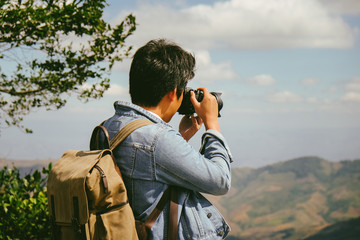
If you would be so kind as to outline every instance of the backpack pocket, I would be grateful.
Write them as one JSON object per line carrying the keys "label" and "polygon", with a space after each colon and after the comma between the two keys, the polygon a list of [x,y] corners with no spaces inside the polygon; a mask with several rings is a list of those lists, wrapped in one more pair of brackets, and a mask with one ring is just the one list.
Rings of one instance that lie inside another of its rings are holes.
{"label": "backpack pocket", "polygon": [[[138,239],[134,224],[135,222],[132,214],[132,210],[127,202],[122,205],[117,207],[114,207],[103,213],[93,214],[90,218],[90,229],[92,229],[91,233],[92,237],[91,239],[105,239],[109,240],[116,239],[126,239],[133,240]],[[134,231],[130,231],[131,228]]]}

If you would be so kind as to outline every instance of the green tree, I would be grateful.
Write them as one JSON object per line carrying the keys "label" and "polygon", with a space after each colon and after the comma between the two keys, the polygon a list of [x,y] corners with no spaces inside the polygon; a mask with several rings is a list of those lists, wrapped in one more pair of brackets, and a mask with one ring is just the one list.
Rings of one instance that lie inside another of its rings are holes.
{"label": "green tree", "polygon": [[0,127],[9,126],[16,126],[26,130],[26,132],[33,132],[21,124],[23,117],[39,107],[47,110],[58,109],[64,106],[69,95],[75,95],[81,100],[85,102],[92,98],[100,98],[110,85],[109,74],[115,62],[120,61],[129,54],[131,47],[125,45],[125,41],[136,29],[135,17],[130,14],[118,25],[113,27],[103,19],[103,9],[107,5],[106,0],[17,0],[1,0],[0,21],[0,117]]}
{"label": "green tree", "polygon": [[51,163],[48,168],[43,168],[42,174],[37,170],[22,177],[20,176],[20,172],[18,168],[10,169],[6,167],[0,171],[0,239],[51,239],[51,224],[49,219],[48,206],[48,202],[46,192],[46,184],[47,176],[52,167]]}

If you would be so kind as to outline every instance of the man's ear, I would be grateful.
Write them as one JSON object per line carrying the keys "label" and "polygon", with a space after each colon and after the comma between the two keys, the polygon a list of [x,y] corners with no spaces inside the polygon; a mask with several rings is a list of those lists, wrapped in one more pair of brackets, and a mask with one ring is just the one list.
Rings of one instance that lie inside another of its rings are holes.
{"label": "man's ear", "polygon": [[168,93],[168,98],[169,96],[170,101],[175,101],[177,98],[177,90],[175,87],[175,89],[171,91]]}

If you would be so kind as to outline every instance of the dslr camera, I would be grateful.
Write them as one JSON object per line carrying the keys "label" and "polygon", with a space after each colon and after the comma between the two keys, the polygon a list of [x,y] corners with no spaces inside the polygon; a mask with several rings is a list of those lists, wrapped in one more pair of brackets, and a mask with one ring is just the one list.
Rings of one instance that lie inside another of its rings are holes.
{"label": "dslr camera", "polygon": [[[180,108],[178,109],[178,113],[184,115],[190,115],[196,112],[195,111],[195,110],[190,99],[190,92],[193,91],[198,102],[200,102],[202,101],[204,96],[203,91],[199,90],[194,90],[190,88],[186,88],[184,92],[183,99]],[[221,110],[223,106],[223,102],[221,98],[222,93],[216,92],[209,92],[216,98],[218,105],[218,117],[220,117],[220,110]]]}

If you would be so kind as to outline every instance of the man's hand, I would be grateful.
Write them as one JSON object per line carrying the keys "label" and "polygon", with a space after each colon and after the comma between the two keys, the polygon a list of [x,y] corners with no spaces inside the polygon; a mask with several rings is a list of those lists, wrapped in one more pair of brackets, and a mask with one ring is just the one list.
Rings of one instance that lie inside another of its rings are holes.
{"label": "man's hand", "polygon": [[204,97],[202,101],[198,102],[195,96],[195,92],[191,92],[191,97],[190,99],[198,116],[203,120],[206,130],[211,129],[212,129],[216,130],[220,132],[220,129],[218,121],[218,104],[216,98],[206,89],[208,88],[201,88],[197,89],[203,91]]}
{"label": "man's hand", "polygon": [[180,133],[186,141],[189,141],[191,137],[195,135],[196,132],[200,129],[203,122],[201,118],[197,116],[196,118],[194,115],[188,116],[190,115],[185,115],[182,119],[179,125],[179,131]]}

